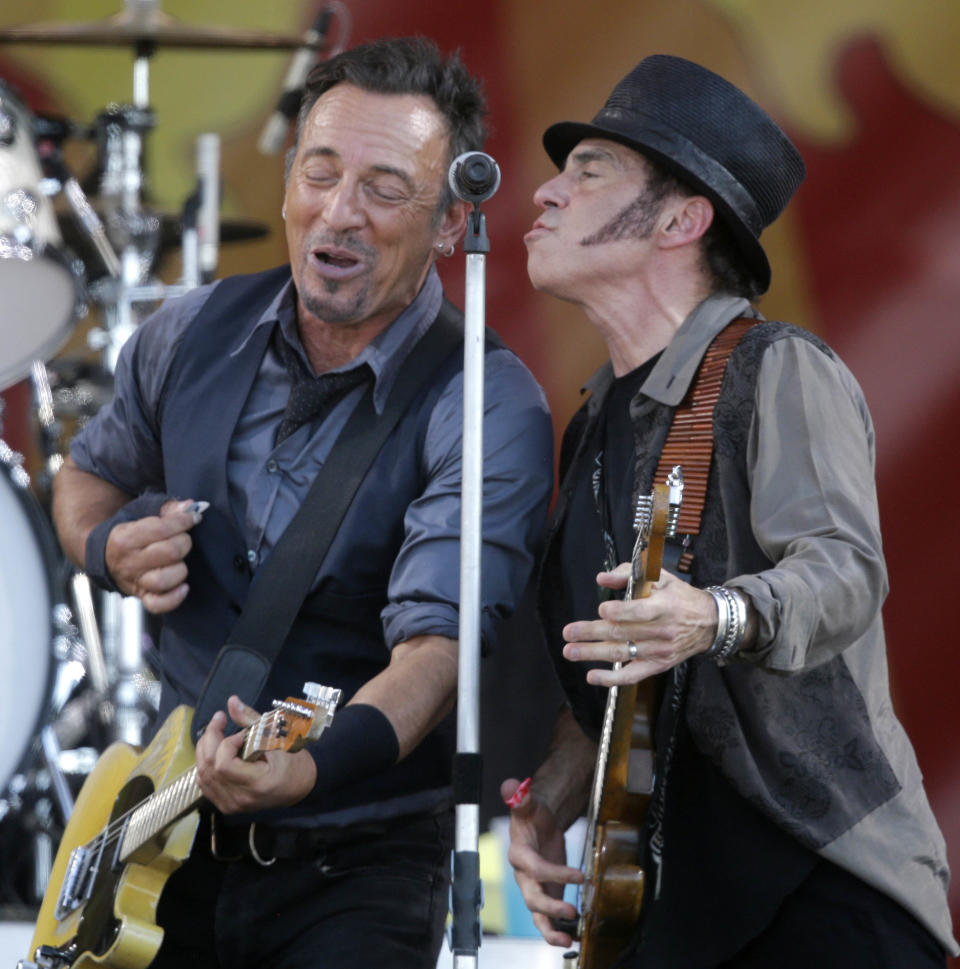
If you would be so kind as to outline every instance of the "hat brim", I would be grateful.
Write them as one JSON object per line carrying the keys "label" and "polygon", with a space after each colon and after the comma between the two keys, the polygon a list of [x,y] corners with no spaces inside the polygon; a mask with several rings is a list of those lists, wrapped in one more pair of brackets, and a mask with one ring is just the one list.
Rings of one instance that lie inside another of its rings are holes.
{"label": "hat brim", "polygon": [[543,134],[543,145],[550,159],[562,170],[569,152],[582,140],[592,138],[614,141],[649,157],[709,199],[714,206],[717,215],[729,229],[761,293],[766,292],[771,282],[771,268],[764,250],[757,237],[731,203],[697,173],[706,163],[711,165],[710,176],[714,181],[724,185],[727,193],[742,200],[744,190],[727,172],[676,133],[651,124],[638,138],[636,130],[629,134],[597,124],[565,121],[551,125]]}

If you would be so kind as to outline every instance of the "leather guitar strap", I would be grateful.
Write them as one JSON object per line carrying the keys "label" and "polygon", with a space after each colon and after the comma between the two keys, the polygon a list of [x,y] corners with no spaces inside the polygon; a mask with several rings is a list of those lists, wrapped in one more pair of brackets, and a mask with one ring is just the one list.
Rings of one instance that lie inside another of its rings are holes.
{"label": "leather guitar strap", "polygon": [[216,658],[196,704],[191,731],[195,742],[215,712],[225,708],[228,697],[234,693],[249,706],[254,706],[266,682],[271,667],[289,633],[342,520],[374,459],[415,396],[462,340],[462,330],[453,307],[445,300],[436,319],[403,363],[381,415],[376,414],[370,385],[339,435],[337,443],[322,466],[301,505],[252,583],[245,607]]}
{"label": "leather guitar strap", "polygon": [[[713,419],[727,363],[731,354],[747,331],[760,320],[753,318],[740,317],[728,324],[712,341],[683,400],[676,409],[653,481],[662,484],[675,464],[683,467],[684,487],[677,528],[678,535],[694,536],[699,534],[714,448]],[[694,557],[687,543],[682,547],[671,543],[668,547],[673,553],[668,563],[665,552],[665,566],[672,571],[689,573]]]}

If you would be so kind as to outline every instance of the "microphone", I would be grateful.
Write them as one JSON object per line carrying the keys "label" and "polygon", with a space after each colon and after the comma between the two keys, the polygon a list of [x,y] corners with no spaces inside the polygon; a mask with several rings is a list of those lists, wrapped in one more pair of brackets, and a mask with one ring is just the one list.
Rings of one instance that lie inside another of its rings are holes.
{"label": "microphone", "polygon": [[285,77],[281,94],[273,111],[262,130],[258,143],[259,152],[266,155],[275,155],[282,150],[291,123],[297,116],[306,80],[317,58],[317,48],[326,35],[334,10],[332,5],[325,3],[311,29],[305,34],[304,41],[307,46],[297,49],[292,58]]}
{"label": "microphone", "polygon": [[498,189],[501,177],[499,167],[492,157],[480,151],[462,153],[452,162],[448,174],[449,185],[456,196],[466,202],[478,204],[492,197]]}

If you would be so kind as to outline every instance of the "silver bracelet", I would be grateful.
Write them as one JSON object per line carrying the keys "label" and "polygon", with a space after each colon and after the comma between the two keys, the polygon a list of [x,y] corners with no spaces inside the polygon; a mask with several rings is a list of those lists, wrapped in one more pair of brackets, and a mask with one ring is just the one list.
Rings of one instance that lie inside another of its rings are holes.
{"label": "silver bracelet", "polygon": [[739,649],[745,632],[747,616],[746,601],[740,591],[722,586],[712,586],[704,590],[711,594],[716,602],[718,613],[718,623],[717,632],[713,642],[704,655],[715,660],[719,666],[725,665]]}

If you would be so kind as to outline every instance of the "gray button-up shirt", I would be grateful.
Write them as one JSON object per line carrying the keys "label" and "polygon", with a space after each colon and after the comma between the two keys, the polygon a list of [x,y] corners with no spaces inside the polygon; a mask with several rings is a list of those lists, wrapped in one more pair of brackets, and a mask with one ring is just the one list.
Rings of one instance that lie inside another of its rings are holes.
{"label": "gray button-up shirt", "polygon": [[[515,604],[528,572],[552,486],[552,429],[544,394],[514,353],[497,349],[485,354],[483,602]],[[289,396],[290,379],[271,341],[231,439],[227,473],[232,511],[243,529],[251,565],[262,564],[293,517],[365,388],[351,389],[316,425],[304,425],[275,447],[274,438]],[[383,622],[388,646],[416,634],[457,627],[463,379],[458,373],[442,391],[434,408],[424,443],[423,462],[429,473],[425,490],[406,512],[404,542],[391,574]],[[122,351],[116,372],[114,400],[72,440],[71,455],[79,466],[135,496],[147,489],[165,490],[157,413],[164,383],[182,337],[217,282],[165,304],[138,328]],[[373,406],[381,412],[404,359],[435,318],[443,297],[439,276],[432,269],[416,299],[343,370],[367,364],[374,374]],[[260,326],[274,327],[309,368],[297,331],[295,290],[292,283],[285,286],[253,325],[238,329],[237,343],[223,352],[237,354]],[[484,610],[484,637],[491,638],[493,608]]]}

